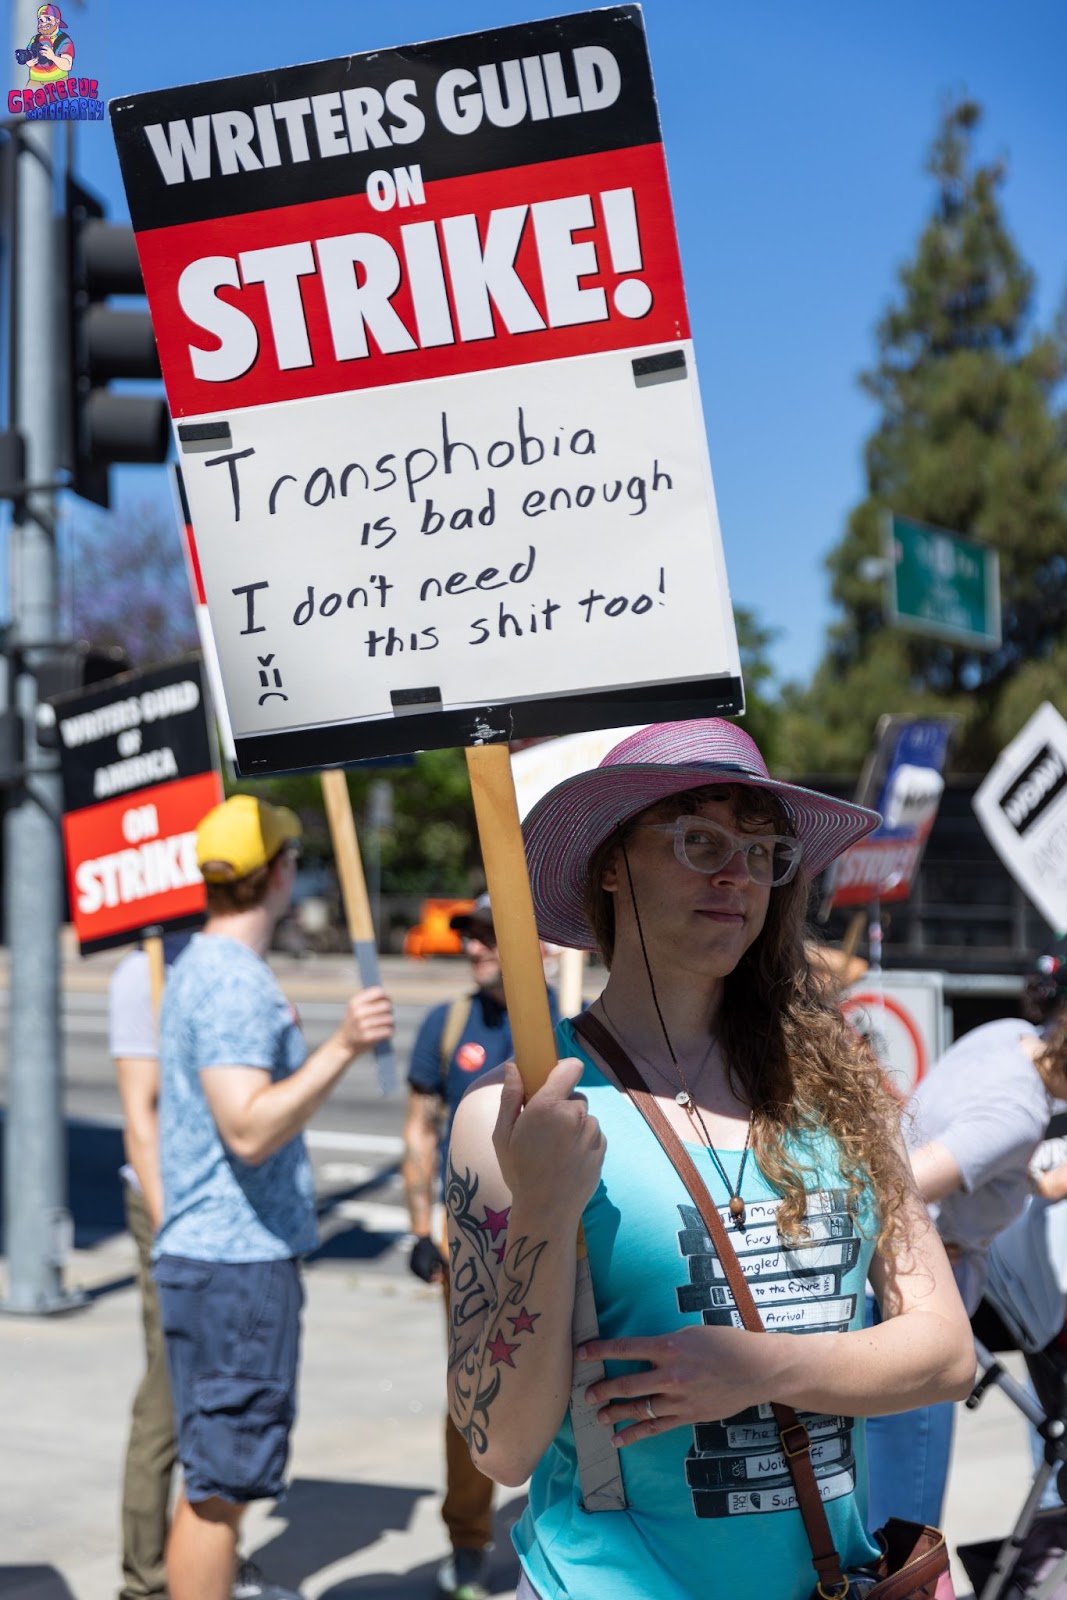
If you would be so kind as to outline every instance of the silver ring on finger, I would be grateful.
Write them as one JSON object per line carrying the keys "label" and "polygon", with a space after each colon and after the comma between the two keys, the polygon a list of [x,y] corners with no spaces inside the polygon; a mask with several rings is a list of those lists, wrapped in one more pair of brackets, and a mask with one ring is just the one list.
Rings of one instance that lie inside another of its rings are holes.
{"label": "silver ring on finger", "polygon": [[653,1408],[651,1396],[646,1396],[645,1403],[645,1408],[648,1418],[653,1421],[659,1420]]}

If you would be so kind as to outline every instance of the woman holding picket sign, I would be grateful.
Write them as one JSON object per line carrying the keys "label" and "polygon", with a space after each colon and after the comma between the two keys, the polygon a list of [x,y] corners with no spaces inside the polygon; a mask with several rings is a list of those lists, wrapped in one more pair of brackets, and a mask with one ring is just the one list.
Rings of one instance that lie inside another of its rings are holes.
{"label": "woman holding picket sign", "polygon": [[[599,768],[562,782],[533,809],[524,831],[540,935],[563,946],[599,947],[611,973],[599,1002],[557,1031],[561,1062],[526,1105],[515,1064],[473,1088],[458,1110],[450,1151],[447,1196],[452,1264],[450,1409],[483,1472],[513,1486],[532,1476],[528,1509],[516,1528],[524,1600],[683,1600],[702,1594],[788,1600],[841,1593],[849,1571],[853,1594],[866,1592],[859,1570],[879,1557],[866,1532],[865,1416],[965,1394],[975,1371],[970,1331],[943,1250],[914,1191],[896,1128],[897,1110],[873,1059],[821,993],[803,953],[803,923],[812,878],[877,820],[863,809],[771,778],[753,741],[734,724],[711,719],[644,728],[610,752]],[[625,1509],[592,1513],[583,1508],[571,1416],[572,1316],[578,1223],[582,1223],[603,1338],[576,1357],[606,1359],[607,1375],[584,1392],[621,1461]],[[863,1285],[869,1273],[886,1319],[876,1330],[863,1329]]]}

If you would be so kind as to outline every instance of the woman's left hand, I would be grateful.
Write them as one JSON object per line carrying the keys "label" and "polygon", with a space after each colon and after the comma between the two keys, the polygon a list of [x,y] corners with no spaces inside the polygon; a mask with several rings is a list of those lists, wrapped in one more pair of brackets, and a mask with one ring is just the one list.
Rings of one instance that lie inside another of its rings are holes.
{"label": "woman's left hand", "polygon": [[612,1443],[619,1448],[676,1427],[726,1418],[773,1397],[770,1386],[777,1341],[774,1335],[754,1334],[742,1329],[690,1326],[664,1335],[590,1341],[577,1352],[579,1359],[601,1361],[640,1361],[648,1363],[647,1370],[604,1378],[586,1390],[586,1402],[600,1407],[597,1420],[605,1427],[632,1420],[634,1424],[614,1434]]}

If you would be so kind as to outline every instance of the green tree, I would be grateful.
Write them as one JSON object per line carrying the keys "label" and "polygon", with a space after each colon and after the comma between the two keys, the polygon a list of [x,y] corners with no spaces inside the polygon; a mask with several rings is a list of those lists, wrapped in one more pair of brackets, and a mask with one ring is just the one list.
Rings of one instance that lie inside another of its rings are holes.
{"label": "green tree", "polygon": [[[465,758],[461,750],[443,749],[421,752],[410,769],[400,769],[394,774],[395,824],[382,838],[382,890],[396,893],[469,894],[485,886]],[[361,776],[357,779],[360,809],[365,813],[368,779]],[[386,775],[379,772],[370,774],[370,780]]]}
{"label": "green tree", "polygon": [[[976,162],[972,143],[981,108],[966,99],[948,107],[928,158],[936,199],[913,258],[899,272],[900,293],[877,327],[878,360],[860,381],[881,412],[865,451],[867,491],[827,563],[841,617],[830,629],[827,650],[808,691],[789,694],[782,730],[782,756],[794,771],[855,772],[881,712],[955,712],[961,720],[955,763],[962,770],[983,771],[1044,697],[1067,711],[1067,427],[1056,390],[1067,373],[1067,320],[1042,334],[1033,324],[1033,279],[1006,229],[999,202],[1005,166]],[[984,654],[892,630],[882,622],[882,582],[873,574],[872,559],[881,556],[883,517],[891,511],[974,538],[1000,552],[1004,645]]]}
{"label": "green tree", "polygon": [[[362,853],[367,856],[368,795],[372,782],[388,780],[394,791],[394,823],[381,832],[381,889],[385,894],[469,895],[485,886],[480,867],[480,854],[465,760],[462,750],[446,749],[420,752],[410,766],[349,768],[347,777]],[[268,779],[240,780],[230,786],[233,791],[247,791],[295,809],[303,824],[305,852],[312,860],[328,860],[332,853],[318,774],[296,774]]]}

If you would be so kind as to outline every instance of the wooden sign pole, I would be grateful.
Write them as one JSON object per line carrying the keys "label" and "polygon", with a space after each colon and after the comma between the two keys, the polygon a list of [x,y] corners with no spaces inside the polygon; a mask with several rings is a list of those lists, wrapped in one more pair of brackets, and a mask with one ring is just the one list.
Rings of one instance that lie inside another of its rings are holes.
{"label": "wooden sign pole", "polygon": [[543,1085],[558,1058],[548,1001],[508,747],[502,743],[467,747],[466,754],[482,855],[506,993],[508,1013],[517,1062],[528,1097]]}
{"label": "wooden sign pole", "polygon": [[848,962],[854,955],[863,933],[866,916],[865,910],[861,908],[855,912],[849,922],[841,947],[842,953],[846,967]]}
{"label": "wooden sign pole", "polygon": [[144,934],[143,945],[148,962],[152,1010],[154,1021],[158,1025],[164,985],[164,956],[162,935],[157,932]]}
{"label": "wooden sign pole", "polygon": [[[322,790],[349,934],[363,988],[377,987],[380,983],[378,953],[365,878],[347,783],[344,772],[337,768],[321,772]],[[383,1041],[374,1046],[381,1094],[390,1094],[396,1087],[395,1052],[391,1041]]]}
{"label": "wooden sign pole", "polygon": [[[478,831],[517,1062],[527,1097],[541,1087],[558,1060],[523,843],[508,745],[499,742],[465,748]],[[575,1437],[584,1508],[591,1511],[624,1509],[626,1504],[618,1452],[611,1445],[609,1431],[597,1424],[595,1408],[584,1402],[585,1390],[604,1376],[603,1362],[574,1362],[570,1411]],[[573,1330],[574,1347],[600,1337],[583,1230],[579,1227]]]}

